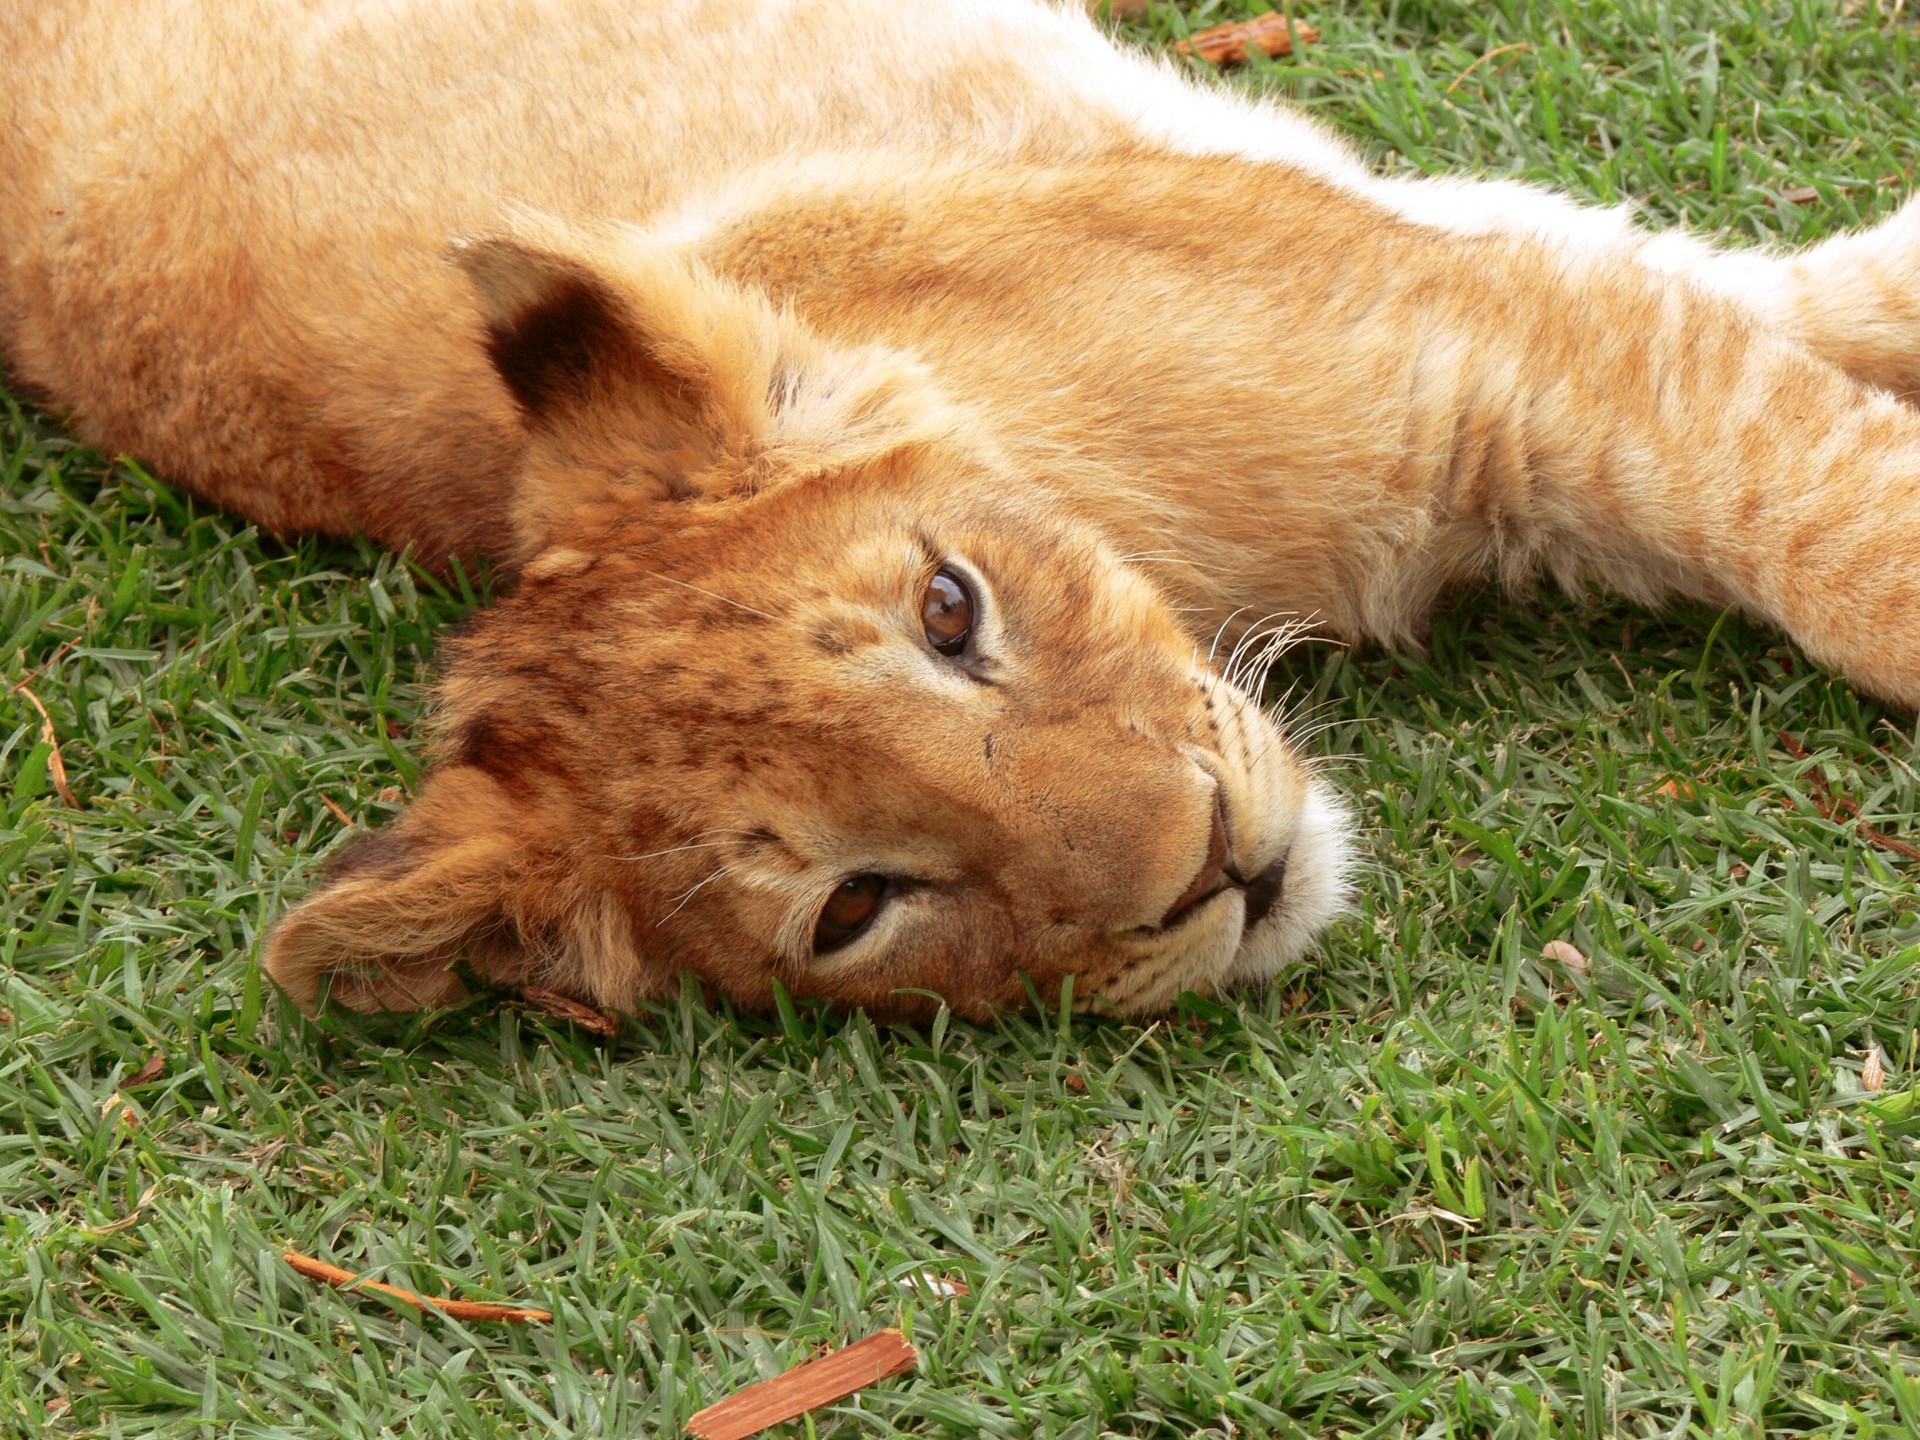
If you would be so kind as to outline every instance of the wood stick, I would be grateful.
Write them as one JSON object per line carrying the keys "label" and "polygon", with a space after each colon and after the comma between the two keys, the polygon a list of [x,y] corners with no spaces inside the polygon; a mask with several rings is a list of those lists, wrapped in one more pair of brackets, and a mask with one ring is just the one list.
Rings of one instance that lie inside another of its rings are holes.
{"label": "wood stick", "polygon": [[738,1440],[841,1399],[868,1385],[910,1369],[917,1363],[918,1353],[898,1329],[888,1329],[743,1389],[695,1414],[688,1422],[688,1432],[702,1440]]}
{"label": "wood stick", "polygon": [[1256,47],[1272,58],[1292,54],[1296,40],[1301,44],[1318,42],[1319,32],[1313,27],[1295,22],[1290,27],[1284,15],[1270,11],[1251,19],[1212,26],[1193,33],[1189,39],[1178,42],[1175,47],[1179,52],[1195,54],[1215,65],[1245,62]]}
{"label": "wood stick", "polygon": [[541,1309],[486,1302],[476,1302],[428,1296],[380,1282],[363,1278],[355,1273],[288,1249],[283,1252],[283,1259],[299,1273],[343,1289],[373,1291],[422,1311],[431,1309],[461,1320],[515,1322],[552,1321],[552,1312]]}

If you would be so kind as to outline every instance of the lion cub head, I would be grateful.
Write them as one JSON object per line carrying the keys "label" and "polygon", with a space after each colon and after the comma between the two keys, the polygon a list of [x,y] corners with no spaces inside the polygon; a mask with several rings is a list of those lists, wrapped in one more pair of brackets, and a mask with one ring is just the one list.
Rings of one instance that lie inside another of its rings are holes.
{"label": "lion cub head", "polygon": [[1302,950],[1341,901],[1341,812],[1250,697],[1215,673],[1163,598],[1036,476],[1012,473],[997,459],[991,422],[953,407],[910,359],[880,348],[829,343],[760,295],[724,283],[685,255],[620,234],[589,236],[531,225],[459,253],[479,297],[483,341],[528,430],[518,587],[449,645],[437,764],[401,821],[346,848],[319,890],[271,932],[264,963],[298,1002],[312,1006],[324,989],[354,1008],[413,1008],[457,999],[463,970],[494,983],[541,983],[615,1009],[675,988],[683,971],[749,1007],[771,1005],[775,988],[900,1017],[945,1003],[970,1015],[1072,982],[1075,1003],[1135,1014],[1166,1006],[1180,992],[1264,977]]}

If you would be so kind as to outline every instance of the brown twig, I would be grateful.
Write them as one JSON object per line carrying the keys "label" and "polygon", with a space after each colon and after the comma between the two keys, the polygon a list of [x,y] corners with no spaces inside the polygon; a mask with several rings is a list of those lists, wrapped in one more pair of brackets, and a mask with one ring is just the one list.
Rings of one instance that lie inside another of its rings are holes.
{"label": "brown twig", "polygon": [[[1836,823],[1843,823],[1843,818],[1854,820],[1859,835],[1877,847],[1911,860],[1920,861],[1920,848],[1885,833],[1870,825],[1861,814],[1858,805],[1845,795],[1834,792],[1823,775],[1815,768],[1805,772],[1812,787],[1814,805],[1823,818]],[[1805,762],[1811,758],[1809,752],[1789,733],[1783,730],[1776,733],[1782,745],[1795,759]]]}
{"label": "brown twig", "polygon": [[345,826],[352,827],[356,824],[352,817],[338,804],[332,799],[323,793],[320,797],[323,803],[336,818]]}
{"label": "brown twig", "polygon": [[22,694],[38,713],[42,722],[42,742],[49,745],[48,769],[56,790],[65,805],[72,810],[80,808],[68,784],[67,774],[54,725],[45,706],[28,686],[31,676],[11,686],[8,693]]}
{"label": "brown twig", "polygon": [[355,1273],[288,1249],[282,1253],[286,1263],[303,1275],[345,1289],[373,1291],[422,1311],[435,1310],[453,1318],[470,1321],[541,1322],[552,1321],[552,1313],[544,1309],[427,1296],[381,1282],[365,1279]]}
{"label": "brown twig", "polygon": [[910,1369],[917,1363],[918,1353],[898,1329],[888,1329],[748,1387],[696,1413],[688,1422],[688,1432],[702,1440],[738,1440],[840,1399],[868,1385]]}
{"label": "brown twig", "polygon": [[1316,28],[1296,22],[1277,12],[1269,11],[1250,19],[1207,27],[1178,42],[1174,48],[1181,53],[1196,54],[1213,65],[1246,62],[1256,48],[1271,57],[1281,57],[1292,53],[1296,43],[1305,44],[1317,42],[1320,37]]}

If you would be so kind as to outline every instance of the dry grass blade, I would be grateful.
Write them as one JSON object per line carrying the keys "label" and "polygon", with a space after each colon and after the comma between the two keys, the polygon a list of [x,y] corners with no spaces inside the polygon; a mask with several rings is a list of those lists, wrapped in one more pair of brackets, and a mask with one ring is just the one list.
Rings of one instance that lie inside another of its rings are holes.
{"label": "dry grass blade", "polygon": [[1320,37],[1317,29],[1297,22],[1291,23],[1280,13],[1270,11],[1247,20],[1213,26],[1195,32],[1186,40],[1178,42],[1175,48],[1182,53],[1196,54],[1213,64],[1222,65],[1247,61],[1255,48],[1271,57],[1290,55],[1296,44],[1316,43]]}
{"label": "dry grass blade", "polygon": [[703,1440],[741,1440],[764,1429],[841,1399],[868,1385],[910,1369],[917,1363],[918,1353],[898,1329],[888,1329],[748,1387],[694,1415],[687,1424],[689,1433]]}
{"label": "dry grass blade", "polygon": [[355,1273],[288,1249],[282,1253],[284,1260],[302,1275],[345,1289],[372,1291],[421,1311],[434,1310],[465,1321],[539,1322],[552,1321],[552,1313],[547,1310],[488,1302],[475,1302],[427,1296],[381,1282],[364,1279]]}
{"label": "dry grass blade", "polygon": [[78,810],[78,804],[69,786],[66,769],[53,723],[45,706],[23,680],[12,687],[9,693],[22,694],[39,715],[42,723],[41,740],[49,746],[48,771],[57,792],[67,807]]}
{"label": "dry grass blade", "polygon": [[119,1219],[99,1225],[90,1225],[86,1228],[94,1235],[105,1235],[119,1233],[139,1223],[143,1212],[149,1207],[161,1187],[156,1181],[141,1194],[130,1211]]}
{"label": "dry grass blade", "polygon": [[1521,41],[1500,46],[1483,53],[1464,69],[1446,88],[1445,94],[1450,95],[1482,65],[1502,55],[1515,52],[1530,52],[1533,48],[1532,43]]}

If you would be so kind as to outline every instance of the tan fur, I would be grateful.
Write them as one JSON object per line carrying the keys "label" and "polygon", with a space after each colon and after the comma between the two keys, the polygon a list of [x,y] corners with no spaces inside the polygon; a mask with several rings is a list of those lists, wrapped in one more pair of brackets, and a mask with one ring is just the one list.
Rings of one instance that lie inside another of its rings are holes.
{"label": "tan fur", "polygon": [[[1082,16],[1016,0],[304,0],[41,0],[0,20],[0,344],[14,373],[100,444],[134,451],[219,503],[284,531],[364,532],[432,558],[481,550],[518,572],[518,587],[450,647],[440,763],[399,825],[348,850],[326,887],[280,922],[265,959],[293,996],[380,1007],[442,1003],[462,992],[454,966],[624,1005],[694,974],[750,1005],[790,991],[905,1013],[943,997],[971,1012],[1073,981],[1079,1000],[1143,1012],[1188,989],[1264,978],[1303,950],[1340,901],[1345,840],[1338,806],[1198,641],[1292,613],[1339,635],[1408,638],[1445,587],[1489,574],[1709,597],[1766,618],[1879,694],[1920,702],[1920,415],[1894,397],[1920,389],[1920,210],[1796,256],[1726,255],[1516,186],[1382,182],[1297,116],[1207,93],[1108,45]],[[983,614],[977,674],[942,660],[920,634],[919,594],[949,562],[978,582]],[[812,953],[813,923],[835,883],[868,872],[902,882],[866,936],[831,956]],[[1283,902],[1259,924],[1237,885],[1163,924],[1211,876],[1249,877],[1286,862]]]}

